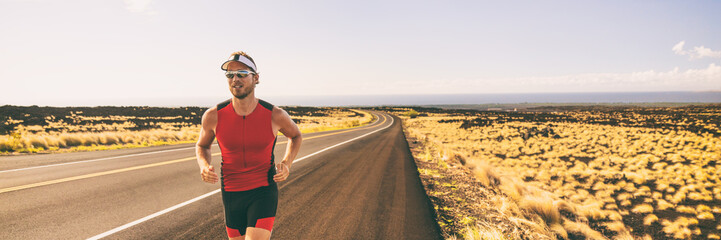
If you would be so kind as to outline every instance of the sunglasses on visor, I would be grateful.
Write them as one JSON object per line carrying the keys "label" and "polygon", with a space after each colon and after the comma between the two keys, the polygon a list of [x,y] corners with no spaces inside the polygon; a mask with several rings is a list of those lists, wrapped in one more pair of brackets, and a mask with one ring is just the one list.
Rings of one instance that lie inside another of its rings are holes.
{"label": "sunglasses on visor", "polygon": [[245,70],[240,70],[238,71],[227,71],[225,74],[225,75],[228,79],[232,79],[234,77],[232,76],[237,76],[239,78],[243,78],[251,74],[255,74],[254,72]]}

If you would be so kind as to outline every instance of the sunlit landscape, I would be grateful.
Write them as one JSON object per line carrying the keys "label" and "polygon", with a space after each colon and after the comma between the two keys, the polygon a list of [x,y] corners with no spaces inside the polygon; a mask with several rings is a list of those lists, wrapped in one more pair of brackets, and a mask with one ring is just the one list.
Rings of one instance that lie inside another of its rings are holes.
{"label": "sunlit landscape", "polygon": [[[0,239],[268,239],[621,240],[721,240],[721,10],[719,0],[659,1],[168,1],[149,0],[87,1],[0,0],[0,204]],[[242,117],[208,114],[208,109],[229,98]],[[246,118],[258,99],[284,109],[290,117],[261,109],[259,116]],[[201,128],[205,114],[205,127],[220,122],[213,130]]]}
{"label": "sunlit landscape", "polygon": [[[502,111],[448,110],[433,108],[380,108],[404,117],[403,124],[427,192],[434,203],[445,238],[472,238],[482,236],[494,239],[595,239],[600,238],[623,239],[720,239],[721,227],[718,220],[721,216],[721,175],[717,165],[721,157],[721,104],[666,108],[662,107],[537,107],[525,112]],[[473,190],[474,183],[483,187]]]}
{"label": "sunlit landscape", "polygon": [[[73,107],[63,108],[30,106],[32,107],[2,106],[0,110],[0,119],[4,123],[0,127],[0,154],[39,153],[100,150],[163,145],[181,143],[188,143],[197,141],[202,114],[208,108],[192,107],[170,108],[148,107]],[[344,108],[294,107],[283,107],[298,125],[302,132],[306,133],[355,127],[372,122],[373,116],[366,112]]]}
{"label": "sunlit landscape", "polygon": [[[437,222],[445,239],[719,239],[721,235],[721,184],[718,163],[721,159],[721,104],[676,105],[669,106],[586,105],[552,106],[534,105],[520,110],[495,108],[485,110],[421,107],[379,107],[356,109],[336,107],[284,107],[304,133],[357,127],[370,123],[375,119],[368,110],[384,111],[401,117],[405,134],[418,168],[418,172],[434,208]],[[206,108],[194,107],[167,108],[149,107],[32,107],[2,106],[0,113],[4,123],[0,128],[0,151],[6,155],[103,150],[187,143],[197,141],[200,119]]]}

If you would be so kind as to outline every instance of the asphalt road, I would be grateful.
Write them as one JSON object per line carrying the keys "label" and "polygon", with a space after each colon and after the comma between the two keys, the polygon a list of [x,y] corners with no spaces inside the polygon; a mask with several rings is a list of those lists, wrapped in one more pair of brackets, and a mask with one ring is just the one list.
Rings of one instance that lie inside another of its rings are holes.
{"label": "asphalt road", "polygon": [[[223,208],[218,184],[208,184],[200,180],[193,144],[93,152],[0,157],[0,239],[227,239],[224,226]],[[368,126],[351,129],[305,134],[302,147],[288,179],[279,184],[279,207],[271,239],[440,239],[439,230],[432,217],[432,207],[422,188],[415,165],[402,133],[400,120],[385,114],[375,113],[379,116],[377,121]],[[279,137],[275,155],[282,158],[287,143],[285,137]],[[213,165],[220,170],[219,149],[213,146]]]}

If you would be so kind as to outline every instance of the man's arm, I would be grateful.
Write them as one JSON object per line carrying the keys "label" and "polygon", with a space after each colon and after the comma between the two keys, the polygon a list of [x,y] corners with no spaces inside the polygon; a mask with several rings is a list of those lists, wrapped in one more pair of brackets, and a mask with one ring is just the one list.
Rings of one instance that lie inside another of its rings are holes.
{"label": "man's arm", "polygon": [[273,122],[277,124],[281,133],[289,139],[289,143],[287,146],[284,157],[280,163],[278,173],[273,177],[276,182],[284,181],[288,177],[291,166],[299,151],[302,140],[301,132],[295,123],[291,118],[286,111],[276,107],[275,106],[272,114]]}
{"label": "man's arm", "polygon": [[201,129],[196,147],[196,152],[197,162],[199,166],[202,180],[209,183],[215,183],[218,181],[218,177],[214,170],[214,168],[211,164],[212,157],[210,148],[212,143],[215,138],[215,128],[217,124],[217,111],[216,107],[212,107],[205,112],[202,117]]}

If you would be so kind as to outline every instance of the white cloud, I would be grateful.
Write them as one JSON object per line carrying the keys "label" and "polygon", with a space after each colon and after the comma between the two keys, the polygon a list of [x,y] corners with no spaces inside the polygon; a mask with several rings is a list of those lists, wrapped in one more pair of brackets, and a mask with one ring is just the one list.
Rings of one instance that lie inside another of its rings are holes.
{"label": "white cloud", "polygon": [[597,73],[563,76],[539,78],[533,78],[519,79],[522,84],[529,84],[537,86],[548,85],[564,86],[572,89],[583,90],[600,90],[607,91],[611,90],[632,91],[642,91],[646,90],[663,91],[675,91],[679,90],[686,91],[721,90],[721,66],[711,63],[707,68],[697,69],[689,69],[685,71],[681,71],[678,67],[668,71],[658,71],[652,70],[628,73]]}
{"label": "white cloud", "polygon": [[685,55],[688,53],[682,49],[685,43],[685,41],[680,41],[682,42],[677,43],[672,49],[673,52],[679,55]]}
{"label": "white cloud", "polygon": [[702,46],[693,47],[693,49],[688,51],[683,49],[686,41],[681,41],[672,47],[672,51],[678,55],[688,55],[690,60],[696,59],[700,59],[705,57],[716,58],[721,58],[721,51],[714,51],[709,48]]}
{"label": "white cloud", "polygon": [[713,58],[717,58],[721,57],[721,51],[714,51],[708,48],[703,47],[705,46],[701,46],[699,47],[694,47],[694,51],[695,51],[698,57],[698,58],[709,57]]}
{"label": "white cloud", "polygon": [[135,13],[140,13],[150,15],[155,15],[158,13],[151,7],[152,0],[124,0],[126,6],[125,6],[128,11]]}

